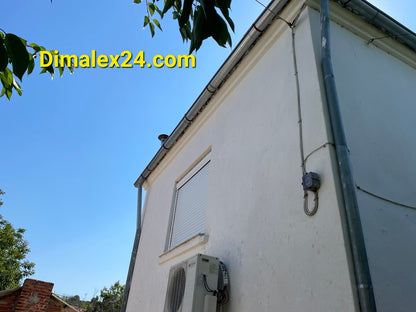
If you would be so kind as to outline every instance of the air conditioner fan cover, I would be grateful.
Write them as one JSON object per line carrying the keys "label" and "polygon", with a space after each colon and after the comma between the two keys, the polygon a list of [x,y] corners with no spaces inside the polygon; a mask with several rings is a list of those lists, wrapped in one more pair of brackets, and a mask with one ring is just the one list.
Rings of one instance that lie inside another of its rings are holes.
{"label": "air conditioner fan cover", "polygon": [[167,295],[167,304],[168,312],[177,312],[181,306],[185,290],[186,279],[186,275],[185,271],[183,267],[177,267],[173,273],[169,283]]}

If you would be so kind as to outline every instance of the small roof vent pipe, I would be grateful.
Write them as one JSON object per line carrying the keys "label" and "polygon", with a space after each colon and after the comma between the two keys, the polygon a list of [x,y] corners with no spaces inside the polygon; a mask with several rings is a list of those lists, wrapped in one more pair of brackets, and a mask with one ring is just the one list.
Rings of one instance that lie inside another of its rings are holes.
{"label": "small roof vent pipe", "polygon": [[162,147],[163,145],[164,144],[168,137],[168,135],[166,134],[160,134],[158,137],[158,139],[160,140]]}

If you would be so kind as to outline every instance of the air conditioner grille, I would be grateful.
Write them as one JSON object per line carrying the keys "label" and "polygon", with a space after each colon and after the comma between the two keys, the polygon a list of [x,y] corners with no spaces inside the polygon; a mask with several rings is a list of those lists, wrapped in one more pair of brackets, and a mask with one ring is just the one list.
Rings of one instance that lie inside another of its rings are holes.
{"label": "air conditioner grille", "polygon": [[186,276],[185,271],[183,267],[180,267],[175,270],[169,284],[167,297],[168,301],[168,312],[176,312],[180,309],[183,299],[186,281]]}

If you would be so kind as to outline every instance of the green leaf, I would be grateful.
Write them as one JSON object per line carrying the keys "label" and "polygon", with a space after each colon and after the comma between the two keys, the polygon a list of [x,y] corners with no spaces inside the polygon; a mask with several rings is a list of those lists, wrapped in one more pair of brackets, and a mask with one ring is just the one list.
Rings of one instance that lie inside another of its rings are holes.
{"label": "green leaf", "polygon": [[176,0],[165,0],[164,5],[163,12],[162,10],[163,15],[165,13],[174,5],[175,1]]}
{"label": "green leaf", "polygon": [[150,20],[148,16],[146,14],[144,17],[144,23],[143,28],[150,23]]}
{"label": "green leaf", "polygon": [[[44,67],[40,73],[40,74],[44,73],[49,72],[51,76],[51,79],[53,79],[55,74],[54,71],[54,67],[53,69],[52,63],[50,66],[46,67]],[[44,59],[46,64],[48,62],[48,58],[45,54]],[[53,54],[55,54],[55,51],[53,50],[49,51]]]}
{"label": "green leaf", "polygon": [[13,83],[13,74],[10,69],[6,67],[4,71],[2,72],[0,72],[0,78],[4,87],[7,89],[7,88],[11,88],[11,87]]}
{"label": "green leaf", "polygon": [[[189,21],[190,11],[191,13],[192,8],[193,0],[184,0],[184,2],[181,17],[178,21],[179,21],[179,26],[182,27],[184,26],[187,21]],[[199,1],[203,2],[202,0]]]}
{"label": "green leaf", "polygon": [[180,14],[179,12],[175,11],[172,12],[173,16],[173,19],[179,19],[181,15]]}
{"label": "green leaf", "polygon": [[209,8],[209,7],[213,7],[214,5],[213,1],[209,0],[199,0],[199,2],[203,10],[205,16],[207,17],[207,12]]}
{"label": "green leaf", "polygon": [[2,37],[0,37],[0,71],[2,71],[7,67],[8,61],[8,57],[6,47],[4,43],[4,41]]}
{"label": "green leaf", "polygon": [[12,89],[8,89],[4,90],[6,91],[6,97],[10,100],[12,93]]}
{"label": "green leaf", "polygon": [[180,33],[184,42],[185,41],[189,38],[187,38],[187,34],[185,28],[186,27],[180,27]]}
{"label": "green leaf", "polygon": [[234,24],[232,20],[229,16],[229,9],[231,4],[231,0],[216,0],[215,3],[215,7],[216,5],[219,9],[220,7],[221,12],[227,21],[233,31],[234,31]]}
{"label": "green leaf", "polygon": [[25,46],[22,41],[18,36],[8,33],[5,37],[5,41],[10,60],[11,60],[13,68],[13,72],[21,81],[23,76],[23,75],[28,67],[29,63],[29,58],[28,53]]}
{"label": "green leaf", "polygon": [[203,40],[208,37],[207,32],[207,24],[205,15],[201,6],[197,6],[197,7],[194,13],[194,20],[192,32],[190,50],[190,54],[195,50],[197,51],[201,45]]}
{"label": "green leaf", "polygon": [[59,69],[60,76],[61,78],[64,72],[64,68],[66,68],[64,66],[60,66]]}
{"label": "green leaf", "polygon": [[155,7],[153,3],[148,3],[148,8],[151,16],[153,16],[153,15],[155,11]]}
{"label": "green leaf", "polygon": [[220,7],[218,8],[224,7],[222,8],[230,9],[231,5],[231,0],[215,0],[215,6]]}
{"label": "green leaf", "polygon": [[[231,37],[226,23],[222,17],[217,12],[214,5],[214,1],[210,0],[198,0],[199,4],[194,11],[192,32],[190,36],[191,40],[190,49],[190,53],[199,49],[203,41],[209,37],[212,37],[220,46],[225,47],[227,43],[231,46]],[[182,37],[185,37],[184,31],[180,29]]]}
{"label": "green leaf", "polygon": [[27,40],[24,39],[20,37],[19,38],[25,47],[26,45],[27,47]]}
{"label": "green leaf", "polygon": [[149,23],[151,35],[153,37],[155,33],[155,27],[153,23]]}
{"label": "green leaf", "polygon": [[156,11],[157,11],[161,18],[163,18],[164,15],[163,12],[159,9],[157,5],[154,5]]}
{"label": "green leaf", "polygon": [[34,43],[31,43],[29,46],[33,48],[33,49],[36,53],[41,51],[42,50],[41,47]]}
{"label": "green leaf", "polygon": [[50,73],[51,77],[51,79],[53,79],[55,75],[54,68],[53,69],[52,65],[46,68],[46,70]]}
{"label": "green leaf", "polygon": [[187,22],[185,26],[184,29],[185,27],[185,31],[186,33],[187,39],[191,39],[192,36],[191,25],[189,21],[188,24]]}
{"label": "green leaf", "polygon": [[133,3],[140,4],[142,1],[143,0],[134,0]]}
{"label": "green leaf", "polygon": [[31,74],[34,68],[35,64],[34,59],[32,55],[32,54],[29,53],[29,63],[27,73],[27,75]]}
{"label": "green leaf", "polygon": [[20,97],[22,94],[21,86],[17,83],[15,79],[13,79],[13,86],[14,88],[18,93]]}
{"label": "green leaf", "polygon": [[192,34],[190,26],[190,22],[187,22],[184,27],[180,27],[180,33],[182,37],[183,41],[187,41],[187,40],[192,38]]}
{"label": "green leaf", "polygon": [[1,94],[0,92],[0,97],[1,97],[5,94],[6,90],[5,87],[2,87]]}
{"label": "green leaf", "polygon": [[174,0],[174,7],[177,11],[181,11],[182,5],[182,1],[180,0]]}
{"label": "green leaf", "polygon": [[153,19],[153,23],[162,31],[161,25],[160,24],[158,20],[157,19]]}
{"label": "green leaf", "polygon": [[212,31],[212,36],[214,39],[220,46],[225,47],[226,43],[228,43],[231,47],[231,37],[228,31],[227,26],[224,20],[217,14],[216,13],[215,22],[214,21],[212,25],[213,26]]}

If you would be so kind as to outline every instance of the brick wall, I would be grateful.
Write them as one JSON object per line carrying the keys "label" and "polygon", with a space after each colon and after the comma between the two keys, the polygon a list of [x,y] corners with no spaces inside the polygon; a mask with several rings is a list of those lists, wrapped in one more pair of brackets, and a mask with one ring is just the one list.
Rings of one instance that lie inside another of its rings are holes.
{"label": "brick wall", "polygon": [[19,297],[16,304],[14,312],[47,312],[47,309],[54,284],[46,282],[30,279],[26,279],[24,283]]}
{"label": "brick wall", "polygon": [[17,298],[20,293],[20,289],[19,289],[14,292],[1,298],[0,301],[0,312],[13,312],[15,304]]}
{"label": "brick wall", "polygon": [[26,279],[22,287],[1,291],[0,292],[0,312],[55,312],[72,311],[76,312],[76,310],[71,307],[55,295],[52,295],[53,283],[30,279]]}
{"label": "brick wall", "polygon": [[[0,312],[48,312],[48,306],[49,306],[52,293],[53,283],[46,282],[30,279],[26,279],[22,287],[17,288],[4,291],[1,292],[2,295],[0,299]],[[58,311],[59,310],[51,311],[52,312]]]}

